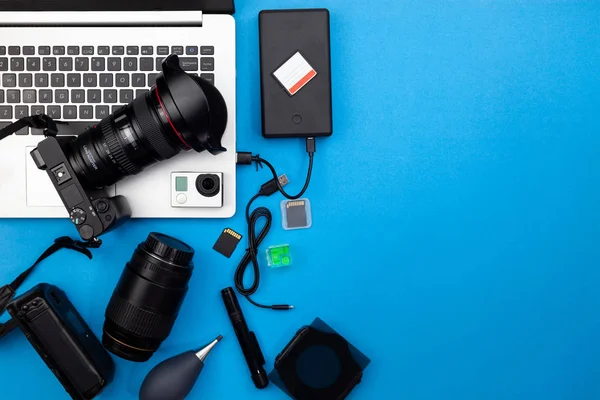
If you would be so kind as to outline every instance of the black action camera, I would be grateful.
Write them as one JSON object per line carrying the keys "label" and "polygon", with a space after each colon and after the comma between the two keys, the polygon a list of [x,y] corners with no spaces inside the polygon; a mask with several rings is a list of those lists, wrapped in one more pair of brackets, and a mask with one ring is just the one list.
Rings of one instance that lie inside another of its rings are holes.
{"label": "black action camera", "polygon": [[63,291],[52,285],[44,283],[36,286],[28,292],[12,301],[7,307],[8,311],[40,356],[58,379],[72,398],[76,400],[90,400],[100,393],[114,378],[114,364],[111,358],[100,342],[68,299]]}

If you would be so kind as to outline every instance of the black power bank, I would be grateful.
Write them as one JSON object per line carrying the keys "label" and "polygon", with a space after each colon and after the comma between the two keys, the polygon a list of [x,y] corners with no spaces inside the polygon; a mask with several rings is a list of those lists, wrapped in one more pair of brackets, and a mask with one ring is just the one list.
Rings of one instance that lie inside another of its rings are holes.
{"label": "black power bank", "polygon": [[269,138],[330,136],[333,132],[332,113],[330,51],[330,34],[329,11],[325,9],[303,9],[299,10],[262,10],[259,15],[261,90],[262,114],[262,131],[264,137]]}

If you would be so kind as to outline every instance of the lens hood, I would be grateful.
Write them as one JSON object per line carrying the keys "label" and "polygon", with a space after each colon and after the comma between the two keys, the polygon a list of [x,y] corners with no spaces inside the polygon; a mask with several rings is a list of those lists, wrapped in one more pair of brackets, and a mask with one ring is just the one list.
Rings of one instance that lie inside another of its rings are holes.
{"label": "lens hood", "polygon": [[188,146],[198,152],[205,150],[215,155],[227,150],[220,143],[226,127],[228,115],[226,104],[220,92],[210,83],[198,77],[187,74],[180,66],[177,55],[171,55],[164,60],[162,65],[163,73],[157,77],[155,90],[171,126]]}

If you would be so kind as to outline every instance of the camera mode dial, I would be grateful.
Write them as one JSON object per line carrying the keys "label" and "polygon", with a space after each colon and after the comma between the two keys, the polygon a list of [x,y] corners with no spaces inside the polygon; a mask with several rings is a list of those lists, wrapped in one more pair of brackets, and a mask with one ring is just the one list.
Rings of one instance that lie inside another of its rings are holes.
{"label": "camera mode dial", "polygon": [[74,208],[70,213],[70,218],[72,222],[76,225],[80,225],[84,223],[85,222],[87,218],[87,214],[86,213],[83,209],[79,208]]}

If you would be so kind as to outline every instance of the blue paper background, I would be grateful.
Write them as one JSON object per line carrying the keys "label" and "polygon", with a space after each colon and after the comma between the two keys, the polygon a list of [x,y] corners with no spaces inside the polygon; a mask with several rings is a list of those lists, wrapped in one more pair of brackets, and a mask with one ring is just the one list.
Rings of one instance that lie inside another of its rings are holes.
{"label": "blue paper background", "polygon": [[[275,357],[300,326],[319,317],[343,334],[373,361],[351,399],[488,399],[596,399],[600,397],[599,331],[600,199],[600,73],[600,3],[592,1],[466,1],[462,2],[325,0],[237,1],[239,149],[260,152],[291,178],[293,191],[301,186],[307,163],[302,140],[268,141],[260,136],[257,15],[261,8],[328,7],[331,12],[332,55],[335,131],[331,138],[318,141],[314,178],[307,194],[313,206],[313,226],[310,230],[284,231],[280,224],[278,195],[259,202],[273,209],[276,221],[264,245],[290,243],[294,252],[294,267],[283,270],[263,270],[263,281],[255,300],[293,303],[297,308],[291,312],[262,311],[242,302],[250,327],[256,331],[271,369]],[[246,233],[241,210],[269,174],[246,167],[239,169],[238,215],[232,220],[157,221],[137,220],[106,236],[92,263],[76,253],[64,252],[47,261],[24,286],[45,280],[64,289],[98,336],[101,332],[104,310],[122,269],[136,245],[151,229],[175,235],[197,248],[196,269],[189,294],[173,332],[152,361],[142,365],[117,360],[117,377],[100,399],[134,400],[144,375],[158,361],[223,335],[190,399],[283,399],[282,393],[273,386],[259,393],[253,386],[219,296],[219,289],[232,284],[232,274],[246,242],[242,243],[229,261],[210,249],[224,226]],[[67,398],[62,388],[21,335],[12,334],[0,343],[0,382],[4,399]],[[9,282],[56,238],[75,231],[66,220],[0,220],[0,282]]]}

